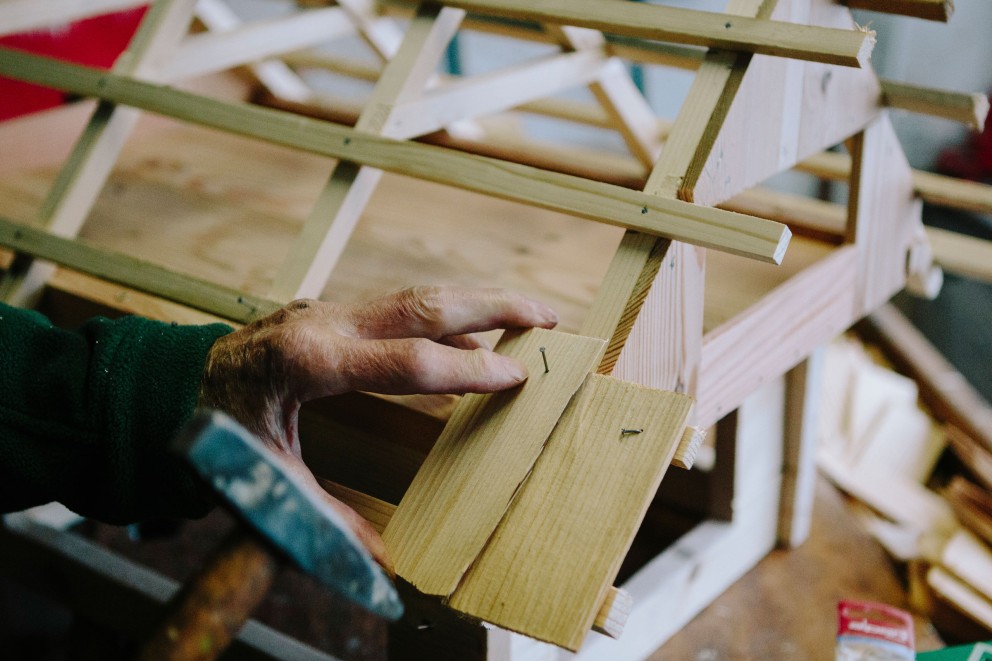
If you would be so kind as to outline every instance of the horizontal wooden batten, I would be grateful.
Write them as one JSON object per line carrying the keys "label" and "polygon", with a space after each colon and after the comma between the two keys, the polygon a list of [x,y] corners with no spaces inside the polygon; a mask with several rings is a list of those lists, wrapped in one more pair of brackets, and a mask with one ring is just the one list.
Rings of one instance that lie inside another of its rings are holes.
{"label": "horizontal wooden batten", "polygon": [[547,0],[537,3],[530,0],[445,0],[444,5],[475,12],[519,20],[592,28],[611,34],[736,51],[742,51],[854,67],[866,67],[874,44],[874,33],[807,26],[775,21],[760,20],[718,13],[627,2],[620,0]]}
{"label": "horizontal wooden batten", "polygon": [[21,253],[53,262],[62,266],[120,284],[235,321],[244,323],[274,311],[280,304],[169,270],[163,267],[125,255],[103,250],[80,241],[61,238],[38,229],[22,225],[0,218],[0,244]]}
{"label": "horizontal wooden batten", "polygon": [[[982,213],[992,213],[992,186],[918,170],[913,170],[913,185],[916,193],[924,202],[949,208]],[[820,178],[841,181],[845,181],[850,177],[851,159],[849,155],[843,153],[825,152],[802,161],[796,168]]]}
{"label": "horizontal wooden batten", "polygon": [[978,132],[983,130],[989,110],[989,98],[983,93],[964,93],[935,89],[888,80],[881,81],[884,106],[946,119],[963,124]]}
{"label": "horizontal wooden batten", "polygon": [[853,9],[860,9],[902,15],[936,21],[947,22],[952,14],[954,6],[952,0],[842,0],[842,3]]}
{"label": "horizontal wooden batten", "polygon": [[784,256],[791,234],[786,226],[769,221],[649,195],[611,185],[422,144],[397,141],[288,113],[243,103],[225,102],[96,70],[0,48],[0,73],[14,78],[141,109],[209,127],[376,168],[528,204],[646,233],[778,264]]}

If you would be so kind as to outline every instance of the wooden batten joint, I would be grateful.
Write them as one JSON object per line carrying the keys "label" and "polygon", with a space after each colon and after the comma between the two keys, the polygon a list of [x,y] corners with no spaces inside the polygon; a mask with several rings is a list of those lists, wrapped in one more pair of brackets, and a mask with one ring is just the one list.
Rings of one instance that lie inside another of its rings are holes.
{"label": "wooden batten joint", "polygon": [[677,447],[671,463],[674,466],[687,470],[692,468],[706,435],[705,430],[695,427],[685,427],[683,435]]}
{"label": "wooden batten joint", "polygon": [[614,639],[619,639],[627,622],[633,607],[633,598],[627,591],[614,587],[609,587],[592,626],[592,630]]}

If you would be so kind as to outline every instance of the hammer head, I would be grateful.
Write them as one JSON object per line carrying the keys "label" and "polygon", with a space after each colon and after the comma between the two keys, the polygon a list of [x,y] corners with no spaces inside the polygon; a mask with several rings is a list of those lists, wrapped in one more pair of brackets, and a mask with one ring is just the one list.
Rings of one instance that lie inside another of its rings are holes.
{"label": "hammer head", "polygon": [[228,416],[216,410],[197,413],[177,439],[176,448],[188,458],[195,470],[242,520],[301,568],[338,593],[383,617],[394,621],[402,615],[403,607],[392,583],[337,512],[287,469],[280,458],[253,435]]}

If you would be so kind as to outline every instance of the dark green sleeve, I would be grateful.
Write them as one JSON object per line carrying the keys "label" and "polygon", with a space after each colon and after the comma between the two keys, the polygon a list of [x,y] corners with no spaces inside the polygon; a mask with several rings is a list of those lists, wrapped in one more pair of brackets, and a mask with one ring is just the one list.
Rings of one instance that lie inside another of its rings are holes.
{"label": "dark green sleeve", "polygon": [[41,314],[0,305],[0,511],[12,511],[57,500],[82,515],[114,523],[126,523],[159,516],[200,516],[210,508],[200,496],[190,473],[181,460],[168,452],[166,447],[193,411],[207,354],[215,339],[231,331],[226,325],[178,326],[131,316],[116,320],[95,317],[76,332],[56,328]]}

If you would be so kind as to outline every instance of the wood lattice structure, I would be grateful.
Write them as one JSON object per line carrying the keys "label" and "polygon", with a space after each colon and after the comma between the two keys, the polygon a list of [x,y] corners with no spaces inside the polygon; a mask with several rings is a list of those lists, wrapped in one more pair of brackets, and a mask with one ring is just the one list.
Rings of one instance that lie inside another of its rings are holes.
{"label": "wood lattice structure", "polygon": [[[480,656],[554,654],[553,649],[455,616],[449,609],[594,657],[647,655],[777,543],[799,544],[806,535],[812,490],[810,438],[818,372],[816,349],[909,284],[930,294],[939,288],[940,272],[920,217],[920,197],[964,199],[973,209],[992,210],[990,189],[912,172],[889,123],[886,106],[924,111],[980,126],[988,109],[984,97],[924,90],[877,79],[868,62],[875,36],[856,27],[847,7],[823,0],[732,0],[723,15],[608,0],[392,2],[381,7],[368,0],[313,2],[281,18],[245,25],[219,0],[154,1],[128,51],[108,74],[8,50],[0,51],[0,73],[100,100],[35,216],[0,220],[0,243],[14,251],[1,284],[6,300],[29,307],[53,287],[113,308],[185,321],[205,319],[187,308],[242,324],[300,296],[321,297],[386,171],[622,228],[600,284],[573,333],[533,331],[504,339],[501,350],[521,356],[535,375],[519,393],[461,399],[446,424],[400,403],[362,396],[314,407],[303,421],[308,462],[330,490],[380,526],[402,577],[428,596],[410,595],[408,626],[396,632],[397,648],[434,647],[466,659],[465,640]],[[249,291],[106,250],[78,239],[140,114],[151,113],[320,156],[331,163],[317,197],[266,285]],[[716,427],[716,465],[708,472],[677,473],[682,504],[712,516],[642,568],[619,590],[611,584],[670,463],[688,465],[700,437],[685,426]],[[591,157],[566,146],[515,142],[475,121],[515,109],[610,128],[622,135],[629,157]],[[552,45],[555,52],[504,70],[454,80],[438,74],[438,64],[458,30],[480,30]],[[622,59],[694,70],[694,81],[675,121],[660,121],[630,78]],[[0,1],[0,31],[11,32],[141,3],[133,1]],[[245,65],[265,90],[269,108],[165,86]],[[763,190],[758,184],[791,167],[849,182],[848,207]],[[374,81],[370,98],[358,108],[329,100],[300,73],[315,67]],[[380,64],[371,66],[308,50],[322,43],[358,36],[376,53]],[[948,3],[906,0],[897,10],[935,18]],[[596,105],[577,106],[553,98],[560,90],[589,88]],[[585,639],[590,628],[618,636],[634,597],[625,637]],[[541,375],[539,345],[563,367]],[[105,282],[56,274],[55,263]],[[429,634],[414,631],[426,612],[434,624]],[[616,431],[624,427],[644,429],[635,441]],[[186,307],[157,304],[139,291]],[[205,30],[189,33],[194,16]],[[848,154],[824,151],[842,143]]]}

